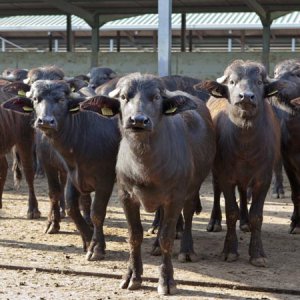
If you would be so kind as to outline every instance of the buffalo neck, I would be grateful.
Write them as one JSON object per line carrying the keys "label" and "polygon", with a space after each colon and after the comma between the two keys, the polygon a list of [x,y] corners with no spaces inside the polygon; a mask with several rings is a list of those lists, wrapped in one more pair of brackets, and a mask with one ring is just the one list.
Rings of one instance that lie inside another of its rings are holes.
{"label": "buffalo neck", "polygon": [[[158,125],[153,132],[145,134],[123,132],[123,136],[120,147],[117,167],[123,171],[129,169],[129,173],[135,170],[143,170],[138,174],[143,174],[150,181],[158,181],[161,174],[169,178],[175,177],[179,167],[182,171],[191,169],[190,162],[187,158],[190,150],[187,141],[187,134],[183,125],[183,120],[178,116],[173,117],[163,117]],[[183,177],[188,174],[182,173]]]}

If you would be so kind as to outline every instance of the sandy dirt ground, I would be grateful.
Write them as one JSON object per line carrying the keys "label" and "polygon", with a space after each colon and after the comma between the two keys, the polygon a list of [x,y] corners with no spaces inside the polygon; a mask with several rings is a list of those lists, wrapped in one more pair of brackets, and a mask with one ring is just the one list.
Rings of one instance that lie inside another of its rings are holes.
{"label": "sandy dirt ground", "polygon": [[[120,290],[119,286],[121,277],[126,270],[128,255],[126,220],[118,202],[116,191],[112,195],[107,212],[104,231],[106,235],[107,250],[105,260],[97,262],[87,262],[82,249],[81,239],[69,217],[62,221],[60,233],[54,235],[44,234],[49,204],[47,194],[46,179],[37,179],[35,185],[42,217],[38,220],[26,220],[27,200],[27,187],[24,181],[17,192],[13,187],[10,173],[3,196],[3,208],[0,213],[0,299],[39,299],[43,300],[56,299],[149,299],[161,299],[156,290],[160,257],[153,257],[149,253],[155,237],[147,232],[153,218],[153,214],[141,213],[143,224],[145,230],[143,246],[144,278],[142,289],[137,291]],[[222,261],[221,255],[226,228],[223,214],[223,233],[206,233],[206,227],[212,205],[212,188],[209,178],[201,189],[203,212],[194,218],[193,229],[195,251],[199,254],[199,261],[194,263],[181,263],[177,261],[179,241],[175,240],[173,262],[175,270],[175,278],[178,283],[178,293],[171,299],[300,299],[300,235],[292,235],[288,234],[292,206],[286,180],[286,199],[271,199],[269,194],[265,205],[262,235],[265,250],[268,257],[268,268],[258,268],[249,264],[248,249],[250,234],[238,231],[240,256],[238,261],[230,263]]]}

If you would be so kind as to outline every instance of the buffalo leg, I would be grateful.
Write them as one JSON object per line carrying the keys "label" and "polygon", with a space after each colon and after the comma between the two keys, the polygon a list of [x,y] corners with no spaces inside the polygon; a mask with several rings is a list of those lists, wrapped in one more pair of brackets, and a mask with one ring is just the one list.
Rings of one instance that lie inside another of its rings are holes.
{"label": "buffalo leg", "polygon": [[67,177],[67,173],[64,171],[59,170],[58,172],[60,185],[61,189],[61,193],[59,199],[60,212],[60,216],[61,218],[65,218],[66,214],[65,209],[66,211],[65,195],[64,191],[66,186]]}
{"label": "buffalo leg", "polygon": [[[240,200],[240,230],[244,232],[250,232],[249,223],[248,206],[247,208],[248,198],[248,194],[249,188],[247,189],[246,190],[240,187],[238,187],[239,194]],[[251,190],[251,196],[252,194],[252,188]]]}
{"label": "buffalo leg", "polygon": [[263,209],[265,198],[267,194],[271,180],[271,174],[269,180],[266,178],[263,185],[254,183],[252,201],[249,214],[249,219],[251,234],[250,244],[249,247],[250,263],[256,266],[266,266],[267,261],[266,260],[266,256],[264,252],[263,247],[261,236],[261,230],[263,218]]}
{"label": "buffalo leg", "polygon": [[142,280],[141,276],[143,272],[143,268],[141,256],[141,245],[143,238],[143,230],[140,218],[140,208],[139,203],[133,201],[127,193],[122,191],[120,194],[120,200],[124,210],[128,225],[129,239],[129,248],[130,253],[127,272],[123,277],[120,287],[123,289],[135,290],[141,287]]}
{"label": "buffalo leg", "polygon": [[[93,235],[92,240],[86,255],[87,260],[103,260],[105,253],[105,239],[103,231],[103,226],[106,214],[107,205],[111,195],[113,187],[113,183],[106,182],[104,183],[105,189],[98,189],[96,190],[94,199],[92,200],[91,211],[91,219],[93,226]],[[90,197],[85,198],[89,203]],[[81,199],[82,201],[82,196]]]}
{"label": "buffalo leg", "polygon": [[70,217],[71,217],[80,233],[83,241],[83,245],[84,251],[86,251],[89,244],[90,244],[92,237],[92,232],[90,228],[86,222],[83,218],[80,212],[79,205],[79,200],[80,194],[79,192],[72,183],[68,176],[66,187],[66,195],[65,200],[66,198],[67,212]]}
{"label": "buffalo leg", "polygon": [[34,167],[33,156],[32,145],[22,145],[22,147],[17,148],[23,168],[25,176],[29,191],[28,207],[27,218],[30,219],[35,219],[40,218],[41,214],[39,210],[38,209],[38,203],[35,195],[34,186]]}
{"label": "buffalo leg", "polygon": [[7,161],[5,156],[1,156],[3,157],[0,157],[0,208],[2,208],[2,199],[3,191],[7,175],[8,165]]}
{"label": "buffalo leg", "polygon": [[210,220],[207,226],[207,231],[212,232],[218,232],[222,230],[221,222],[222,218],[222,216],[220,204],[221,190],[218,184],[217,179],[213,177],[213,185],[214,199],[213,206],[211,214]]}
{"label": "buffalo leg", "polygon": [[238,241],[236,231],[236,223],[239,218],[239,209],[236,200],[235,193],[235,189],[234,185],[227,185],[222,188],[224,194],[225,200],[225,206],[226,218],[227,230],[224,245],[223,254],[226,261],[230,262],[234,261],[238,259]]}
{"label": "buffalo leg", "polygon": [[[174,294],[176,291],[176,283],[174,279],[174,272],[172,263],[171,258],[172,250],[175,237],[176,224],[180,214],[181,208],[176,207],[164,206],[164,212],[163,221],[161,225],[161,229],[159,237],[159,241],[161,249],[162,255],[162,263],[159,269],[159,273],[158,293],[162,295],[170,294]],[[174,203],[178,203],[175,200]]]}
{"label": "buffalo leg", "polygon": [[274,168],[273,174],[272,187],[272,198],[284,198],[285,194],[284,192],[283,181],[283,175],[282,160],[279,160],[276,164]]}
{"label": "buffalo leg", "polygon": [[86,194],[88,195],[81,195],[79,200],[80,202],[80,209],[82,213],[83,217],[87,223],[92,229],[93,227],[93,223],[91,219],[91,210],[92,200],[90,194]]}
{"label": "buffalo leg", "polygon": [[193,201],[186,201],[184,207],[183,211],[184,219],[184,225],[185,223],[184,229],[181,240],[180,252],[178,258],[179,262],[188,262],[193,261],[191,262],[197,261],[198,258],[194,251],[193,245],[192,230],[192,221],[194,213],[196,209],[197,202],[199,202],[199,197],[198,192],[192,200]]}
{"label": "buffalo leg", "polygon": [[292,166],[289,165],[287,161],[284,161],[285,170],[288,177],[291,188],[291,198],[294,206],[293,215],[292,213],[290,228],[289,233],[294,234],[300,234],[300,183],[297,177],[297,174],[294,173]]}
{"label": "buffalo leg", "polygon": [[59,206],[60,200],[64,192],[64,187],[61,186],[59,178],[57,169],[52,167],[50,164],[44,164],[44,168],[46,175],[48,183],[50,203],[50,210],[48,216],[48,220],[45,232],[51,234],[58,233],[60,228],[60,219],[61,221],[60,212],[60,208]]}

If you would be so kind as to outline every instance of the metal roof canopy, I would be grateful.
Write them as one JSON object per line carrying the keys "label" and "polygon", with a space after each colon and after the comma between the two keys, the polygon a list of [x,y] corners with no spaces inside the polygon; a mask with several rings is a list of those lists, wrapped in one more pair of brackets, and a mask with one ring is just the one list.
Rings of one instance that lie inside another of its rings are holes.
{"label": "metal roof canopy", "polygon": [[[158,48],[162,49],[167,46],[170,50],[170,36],[165,36],[170,32],[170,28],[164,29],[165,25],[171,26],[170,22],[164,23],[163,20],[170,20],[172,12],[177,13],[202,12],[256,12],[259,16],[263,25],[263,49],[262,60],[268,69],[269,64],[268,60],[270,44],[270,26],[273,20],[291,11],[295,11],[299,9],[299,0],[217,0],[213,1],[201,0],[114,0],[43,0],[0,0],[0,17],[21,15],[66,14],[68,15],[73,14],[82,18],[91,26],[92,32],[92,52],[91,65],[97,65],[98,61],[99,27],[108,21],[118,19],[132,15],[137,15],[145,13],[159,13],[159,33],[165,38],[160,38]],[[170,57],[168,57],[168,51],[162,57],[160,49],[158,55],[159,61],[159,65],[166,65],[158,70],[160,75],[168,75],[170,68]],[[70,35],[71,27],[69,23],[67,34]],[[166,62],[167,64],[161,63],[161,59]]]}

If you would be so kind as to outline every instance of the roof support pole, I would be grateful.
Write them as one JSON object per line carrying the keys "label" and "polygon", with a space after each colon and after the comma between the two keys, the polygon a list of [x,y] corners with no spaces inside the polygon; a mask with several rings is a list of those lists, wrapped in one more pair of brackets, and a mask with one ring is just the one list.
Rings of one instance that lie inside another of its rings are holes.
{"label": "roof support pole", "polygon": [[99,15],[97,14],[93,17],[94,21],[92,25],[91,23],[92,30],[91,43],[91,51],[92,49],[91,56],[91,67],[95,67],[98,66],[98,61],[99,43],[99,25],[100,27],[99,19]]}
{"label": "roof support pole", "polygon": [[73,50],[72,48],[73,44],[72,37],[72,21],[71,16],[69,13],[66,18],[67,20],[66,25],[67,23],[67,29],[66,27],[67,35],[67,52],[72,52]]}
{"label": "roof support pole", "polygon": [[186,15],[187,14],[183,13],[181,15],[181,52],[185,52],[186,50]]}
{"label": "roof support pole", "polygon": [[158,72],[159,76],[167,76],[171,74],[171,37],[172,39],[171,30],[171,26],[172,4],[172,0],[158,0],[158,18],[159,22],[158,35]]}
{"label": "roof support pole", "polygon": [[263,27],[263,45],[262,58],[262,62],[265,66],[268,74],[269,70],[269,62],[270,46],[271,28],[272,21],[270,15],[270,13],[266,13],[266,18],[261,18],[262,23]]}

